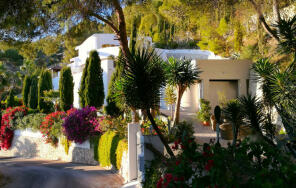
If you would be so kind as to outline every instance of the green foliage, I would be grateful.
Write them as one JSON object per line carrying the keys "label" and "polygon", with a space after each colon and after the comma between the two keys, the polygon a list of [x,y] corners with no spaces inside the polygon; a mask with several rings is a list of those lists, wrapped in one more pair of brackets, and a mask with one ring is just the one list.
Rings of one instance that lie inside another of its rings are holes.
{"label": "green foliage", "polygon": [[137,36],[137,18],[134,18],[132,24],[130,39],[130,48],[129,46],[131,53],[132,53],[136,52],[135,51]]}
{"label": "green foliage", "polygon": [[187,136],[185,137],[190,137],[190,138],[194,136],[193,133],[194,135],[194,129],[192,123],[184,121],[183,121],[179,123],[174,126],[171,131],[172,135],[174,135],[173,137],[174,139],[181,138]]}
{"label": "green foliage", "polygon": [[243,45],[244,30],[242,29],[244,29],[240,22],[236,22],[234,28],[235,26],[234,31],[234,49],[236,52],[240,52]]}
{"label": "green foliage", "polygon": [[164,100],[165,100],[167,105],[172,105],[176,103],[176,95],[174,91],[174,87],[170,85],[167,85],[165,91],[165,96]]}
{"label": "green foliage", "polygon": [[165,85],[165,76],[163,68],[163,65],[161,60],[154,50],[148,49],[137,49],[134,55],[128,59],[122,57],[121,61],[125,62],[129,62],[122,76],[122,79],[118,81],[122,87],[121,90],[127,104],[129,106],[133,107],[137,109],[155,109],[159,106],[160,96],[160,88]]}
{"label": "green foliage", "polygon": [[109,166],[114,165],[112,166],[116,167],[116,149],[118,145],[119,140],[119,136],[114,132],[112,131],[108,131],[102,135],[100,140],[99,143],[98,151],[99,155],[99,159],[98,160],[101,166]]}
{"label": "green foliage", "polygon": [[74,86],[73,79],[70,67],[65,67],[61,70],[60,75],[59,85],[60,103],[61,109],[65,111],[69,110],[73,104],[74,96],[73,97],[73,92]]}
{"label": "green foliage", "polygon": [[117,136],[118,134],[120,138],[127,138],[127,126],[130,121],[131,123],[131,121],[128,117],[124,118],[122,116],[116,117],[112,117],[106,116],[108,117],[100,118],[100,129],[104,132],[108,132],[106,131],[111,130],[115,132],[116,132]]}
{"label": "green foliage", "polygon": [[79,92],[79,99],[80,105],[81,107],[85,107],[85,97],[84,92],[85,94],[85,90],[86,84],[85,86],[86,80],[86,78],[88,73],[87,69],[88,71],[89,62],[89,58],[86,59],[85,67],[84,67],[82,75],[81,80],[79,91],[78,94]]}
{"label": "green foliage", "polygon": [[210,120],[211,112],[210,112],[211,110],[210,101],[209,101],[205,99],[200,99],[200,107],[201,107],[197,114],[197,116],[200,121],[204,121],[208,122]]}
{"label": "green foliage", "polygon": [[227,120],[231,123],[233,132],[233,146],[235,146],[237,139],[239,129],[243,122],[243,116],[242,107],[238,100],[231,100],[227,102],[226,106],[222,109],[225,119]]}
{"label": "green foliage", "polygon": [[24,79],[23,86],[22,94],[23,98],[24,105],[28,107],[29,105],[28,106],[29,95],[31,84],[31,77],[30,75],[26,75]]}
{"label": "green foliage", "polygon": [[42,123],[43,122],[46,115],[47,114],[40,113],[36,113],[34,114],[30,114],[16,120],[16,129],[24,129],[22,130],[29,128],[33,130],[34,131],[39,131]]}
{"label": "green foliage", "polygon": [[99,148],[99,143],[101,136],[102,135],[92,135],[89,140],[91,148],[93,148],[94,154],[94,160],[99,161],[99,151],[98,146]]}
{"label": "green foliage", "polygon": [[12,88],[9,92],[9,94],[6,100],[6,108],[10,107],[14,107],[15,105],[15,101],[14,96]]}
{"label": "green foliage", "polygon": [[52,89],[52,78],[51,74],[49,70],[43,70],[40,75],[40,78],[38,84],[38,107],[39,111],[44,113],[48,113],[52,111],[53,111],[53,106],[52,102],[47,102],[43,99],[44,95],[44,91],[47,91]]}
{"label": "green foliage", "polygon": [[29,92],[28,97],[28,104],[29,108],[33,109],[37,109],[38,105],[38,76],[34,74],[31,78],[31,83]]}
{"label": "green foliage", "polygon": [[157,184],[157,183],[162,175],[164,170],[162,169],[165,167],[161,160],[157,158],[148,163],[150,165],[146,165],[145,168],[145,181],[143,183],[143,188],[155,188]]}
{"label": "green foliage", "polygon": [[120,141],[119,139],[118,145],[116,149],[116,167],[118,170],[121,169],[121,165],[123,153],[126,152],[127,152],[128,148],[128,144],[126,140],[125,139],[121,139]]}
{"label": "green foliage", "polygon": [[70,145],[71,147],[71,141],[69,141],[63,134],[60,139],[61,139],[61,143],[64,147],[65,152],[68,156]]}
{"label": "green foliage", "polygon": [[87,69],[87,74],[85,82],[85,89],[84,93],[85,97],[85,105],[88,106],[93,106],[98,108],[102,106],[104,102],[104,89],[102,73],[101,64],[99,56],[97,51],[92,51],[91,53],[90,51],[89,65]]}

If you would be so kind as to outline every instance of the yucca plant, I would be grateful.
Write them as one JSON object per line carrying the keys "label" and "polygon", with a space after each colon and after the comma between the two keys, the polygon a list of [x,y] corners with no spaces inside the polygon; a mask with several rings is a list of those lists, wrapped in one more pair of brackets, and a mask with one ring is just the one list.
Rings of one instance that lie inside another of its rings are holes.
{"label": "yucca plant", "polygon": [[233,140],[232,145],[235,147],[237,141],[238,133],[240,127],[243,123],[243,114],[241,106],[242,105],[238,102],[239,101],[234,99],[227,102],[226,106],[222,109],[225,119],[229,121],[230,122],[232,126],[233,136]]}
{"label": "yucca plant", "polygon": [[174,155],[172,151],[162,133],[156,124],[149,109],[157,109],[159,106],[160,98],[161,94],[160,89],[165,86],[165,73],[164,73],[162,60],[160,58],[153,49],[144,49],[137,49],[133,55],[128,58],[122,57],[121,61],[128,62],[123,73],[122,78],[116,85],[121,88],[116,90],[121,91],[122,98],[123,96],[126,103],[129,107],[143,110],[147,115],[153,127],[160,139],[164,145],[169,155],[174,158]]}
{"label": "yucca plant", "polygon": [[274,140],[275,132],[275,125],[272,123],[271,118],[271,113],[270,108],[266,109],[262,101],[255,97],[250,95],[245,96],[239,97],[239,101],[242,107],[242,110],[244,118],[244,123],[249,126],[251,126],[253,130],[257,132],[260,137],[269,144],[274,145],[273,138]]}

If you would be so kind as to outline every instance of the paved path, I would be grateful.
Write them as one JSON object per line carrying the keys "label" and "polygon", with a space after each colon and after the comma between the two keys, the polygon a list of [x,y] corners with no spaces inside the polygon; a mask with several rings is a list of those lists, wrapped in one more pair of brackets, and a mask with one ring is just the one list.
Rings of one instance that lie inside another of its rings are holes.
{"label": "paved path", "polygon": [[81,164],[67,163],[59,161],[49,161],[34,159],[8,158],[0,157],[0,172],[6,176],[10,177],[11,181],[4,188],[117,188],[122,186],[123,179],[119,175],[115,174],[111,171],[97,166],[89,166]]}

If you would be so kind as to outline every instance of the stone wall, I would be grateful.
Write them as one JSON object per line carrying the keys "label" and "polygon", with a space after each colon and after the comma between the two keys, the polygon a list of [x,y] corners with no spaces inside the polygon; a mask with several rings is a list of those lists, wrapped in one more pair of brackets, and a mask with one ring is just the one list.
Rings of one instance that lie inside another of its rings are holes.
{"label": "stone wall", "polygon": [[[40,132],[33,132],[27,129],[28,130],[16,130],[13,140],[12,145],[10,149],[6,151],[0,149],[0,157],[12,157],[35,158],[39,158],[49,160],[59,160],[67,162],[72,162],[85,164],[92,165],[99,165],[99,163],[94,160],[94,155],[93,148],[90,147],[89,141],[84,142],[83,144],[79,144],[71,143],[68,154],[65,153],[64,146],[59,142],[58,146],[54,147],[50,144],[46,144]],[[127,181],[127,154],[124,152],[122,160],[122,168],[118,171],[121,176]]]}

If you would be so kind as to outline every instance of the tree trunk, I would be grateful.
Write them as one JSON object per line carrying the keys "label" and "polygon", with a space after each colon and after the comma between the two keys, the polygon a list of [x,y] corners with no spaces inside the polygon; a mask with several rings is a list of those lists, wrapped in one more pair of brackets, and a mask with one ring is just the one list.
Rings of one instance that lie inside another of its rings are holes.
{"label": "tree trunk", "polygon": [[177,97],[177,101],[175,109],[174,119],[173,123],[174,125],[178,123],[179,123],[180,107],[181,103],[181,99],[183,94],[185,90],[184,88],[178,86],[177,89],[178,90]]}
{"label": "tree trunk", "polygon": [[112,0],[114,6],[118,21],[118,33],[116,33],[123,53],[126,58],[130,57],[131,56],[130,51],[128,45],[127,35],[126,30],[126,26],[124,14],[121,5],[120,7],[120,2],[117,0]]}
{"label": "tree trunk", "polygon": [[267,24],[263,14],[261,10],[261,6],[254,1],[255,0],[249,0],[253,6],[257,13],[258,17],[258,19],[264,29],[268,34],[269,35],[273,38],[278,42],[279,42],[279,38],[278,37],[274,31],[275,30],[272,30],[268,24]]}
{"label": "tree trunk", "polygon": [[171,158],[175,158],[175,156],[173,152],[169,146],[167,141],[166,140],[158,127],[155,122],[154,119],[151,114],[149,109],[146,110],[146,111],[148,118],[150,121],[153,127],[161,141],[166,149],[168,153],[171,157]]}
{"label": "tree trunk", "polygon": [[131,109],[134,114],[133,118],[132,116],[132,121],[135,122],[139,122],[139,117],[137,112],[135,108],[131,107]]}
{"label": "tree trunk", "polygon": [[171,119],[172,121],[174,117],[173,104],[171,104]]}

